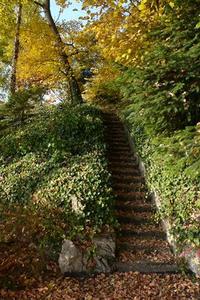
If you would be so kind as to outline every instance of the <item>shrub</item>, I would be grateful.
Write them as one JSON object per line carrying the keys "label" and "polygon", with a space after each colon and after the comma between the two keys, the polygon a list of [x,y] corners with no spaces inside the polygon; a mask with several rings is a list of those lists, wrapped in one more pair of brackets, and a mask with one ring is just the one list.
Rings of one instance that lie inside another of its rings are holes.
{"label": "shrub", "polygon": [[116,81],[124,100],[125,108],[122,113],[129,125],[131,133],[134,138],[139,153],[146,165],[147,171],[147,182],[150,189],[156,190],[162,201],[161,217],[168,217],[171,221],[173,231],[181,245],[185,243],[190,243],[196,246],[200,246],[200,231],[199,227],[200,211],[199,201],[200,193],[200,131],[199,127],[200,115],[200,93],[198,80],[200,75],[199,71],[200,45],[199,41],[200,31],[198,26],[199,18],[197,9],[198,3],[191,3],[184,1],[173,9],[163,13],[156,25],[151,30],[148,35],[150,50],[143,52],[143,59],[140,65],[134,66],[123,73]]}
{"label": "shrub", "polygon": [[161,135],[157,136],[150,136],[145,132],[145,128],[134,122],[134,112],[129,110],[125,112],[125,117],[130,127],[131,134],[134,139],[139,153],[146,166],[147,170],[146,179],[149,190],[155,190],[161,198],[161,208],[160,217],[163,218],[167,217],[171,221],[172,231],[175,235],[179,243],[180,249],[185,243],[189,243],[200,247],[200,231],[199,227],[200,209],[200,186],[199,182],[200,176],[200,139],[199,126],[193,127],[188,127],[184,130],[178,131],[169,137]]}

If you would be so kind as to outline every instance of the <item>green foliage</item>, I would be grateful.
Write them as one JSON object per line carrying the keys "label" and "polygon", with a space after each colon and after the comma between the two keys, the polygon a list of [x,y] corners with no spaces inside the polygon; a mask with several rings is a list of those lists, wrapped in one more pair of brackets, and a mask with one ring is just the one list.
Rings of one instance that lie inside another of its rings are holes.
{"label": "green foliage", "polygon": [[16,158],[13,162],[6,165],[2,164],[0,168],[1,178],[0,193],[1,191],[1,202],[7,205],[17,203],[23,204],[29,202],[33,192],[37,185],[40,181],[41,176],[45,176],[45,171],[47,168],[47,162],[39,157],[35,155],[30,153],[18,160]]}
{"label": "green foliage", "polygon": [[103,137],[102,126],[101,120],[97,117],[97,113],[93,115],[87,107],[85,109],[75,108],[71,106],[60,106],[59,108],[43,110],[42,113],[32,119],[28,119],[27,122],[18,128],[13,133],[13,129],[1,138],[0,147],[1,152],[5,158],[8,157],[10,158],[18,156],[19,157],[31,152],[36,153],[40,153],[42,152],[46,155],[51,156],[55,151],[59,151],[59,156],[63,153],[68,152],[74,155],[77,154],[81,154],[85,151],[90,151],[91,149],[98,148],[98,140]]}
{"label": "green foliage", "polygon": [[29,113],[32,108],[34,108],[35,104],[38,102],[42,103],[42,99],[44,94],[44,89],[40,88],[28,88],[30,89],[19,90],[14,94],[10,96],[7,103],[6,104],[7,109],[7,113],[14,117],[16,119],[22,121],[24,121],[26,114]]}
{"label": "green foliage", "polygon": [[198,246],[200,245],[200,231],[199,226],[200,208],[199,204],[200,188],[200,138],[199,125],[195,127],[188,127],[184,130],[177,131],[169,137],[161,135],[154,136],[147,134],[143,125],[135,122],[135,113],[130,108],[123,113],[130,127],[131,133],[135,141],[139,153],[147,168],[147,174],[146,179],[149,190],[155,190],[161,198],[161,209],[160,216],[169,218],[172,225],[172,231],[181,245],[188,243]]}
{"label": "green foliage", "polygon": [[199,17],[196,0],[192,5],[182,1],[175,10],[169,10],[160,18],[160,22],[149,34],[149,38],[152,42],[149,51],[143,52],[143,63],[139,66],[132,67],[123,73],[116,81],[117,85],[124,100],[122,103],[125,107],[123,115],[129,125],[138,150],[147,168],[147,181],[149,188],[155,190],[162,200],[161,217],[167,217],[171,220],[172,230],[181,245],[189,243],[200,247],[200,230],[199,226],[200,210],[199,202],[200,192],[200,130],[199,126],[200,116],[200,91],[199,87],[200,67],[200,32],[198,27]]}
{"label": "green foliage", "polygon": [[[40,224],[41,230],[40,240],[36,239],[37,244],[43,248],[52,247],[52,243],[58,246],[64,237],[76,239],[79,234],[88,235],[87,226],[94,233],[102,230],[106,226],[112,226],[115,222],[112,212],[113,201],[107,169],[107,163],[105,157],[105,147],[103,139],[103,126],[100,113],[97,109],[85,105],[79,106],[61,105],[51,109],[47,109],[27,120],[22,124],[4,131],[0,139],[0,148],[2,153],[0,171],[0,200],[1,218],[6,218],[7,211],[12,212],[8,222],[7,236],[11,239],[17,234],[13,217],[21,210],[27,217],[31,210]],[[29,222],[27,218],[20,228],[26,231]],[[1,238],[5,240],[6,234]],[[36,234],[33,229],[32,235]],[[52,248],[53,253],[56,248]]]}
{"label": "green foliage", "polygon": [[85,223],[94,226],[97,228],[107,223],[108,219],[112,219],[112,213],[110,209],[111,194],[111,190],[108,186],[109,179],[109,175],[106,169],[106,162],[103,156],[103,152],[97,151],[93,151],[88,154],[76,157],[67,162],[67,166],[65,166],[55,169],[46,176],[45,181],[43,181],[39,189],[34,194],[35,201],[39,201],[42,205],[49,206],[53,208],[60,207],[71,214],[75,215],[77,220],[78,218],[83,227]]}
{"label": "green foliage", "polygon": [[119,92],[117,88],[116,87],[116,82],[114,81],[107,81],[100,84],[99,84],[97,92],[95,96],[96,99],[93,99],[93,103],[94,101],[97,103],[101,103],[116,104],[119,100]]}
{"label": "green foliage", "polygon": [[193,6],[184,4],[179,7],[175,10],[171,10],[160,18],[160,21],[156,27],[148,33],[148,38],[150,42],[149,51],[143,52],[143,63],[138,66],[133,67],[124,72],[121,77],[116,80],[116,89],[119,88],[122,95],[127,102],[127,98],[132,106],[132,111],[138,112],[134,115],[138,120],[138,122],[143,124],[150,134],[159,133],[163,133],[170,134],[173,130],[183,129],[187,126],[195,126],[200,119],[200,91],[199,87],[200,67],[200,30],[196,27],[199,17],[196,1]]}

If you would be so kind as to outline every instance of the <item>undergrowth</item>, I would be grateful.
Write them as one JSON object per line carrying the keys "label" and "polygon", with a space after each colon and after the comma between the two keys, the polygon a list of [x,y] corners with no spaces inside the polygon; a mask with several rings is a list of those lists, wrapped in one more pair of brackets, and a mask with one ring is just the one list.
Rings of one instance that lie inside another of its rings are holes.
{"label": "undergrowth", "polygon": [[[13,251],[17,253],[21,245],[26,245],[29,252],[34,249],[36,255],[40,254],[40,262],[42,257],[57,259],[63,238],[73,239],[78,244],[89,242],[96,233],[110,231],[115,223],[112,211],[113,201],[110,185],[110,176],[107,170],[107,163],[105,157],[105,147],[103,135],[103,126],[100,113],[97,109],[85,105],[74,107],[67,105],[60,105],[54,108],[45,109],[39,114],[27,120],[21,125],[7,128],[3,133],[0,139],[1,160],[0,173],[0,240],[1,250],[10,245]],[[13,252],[9,257],[15,256]]]}

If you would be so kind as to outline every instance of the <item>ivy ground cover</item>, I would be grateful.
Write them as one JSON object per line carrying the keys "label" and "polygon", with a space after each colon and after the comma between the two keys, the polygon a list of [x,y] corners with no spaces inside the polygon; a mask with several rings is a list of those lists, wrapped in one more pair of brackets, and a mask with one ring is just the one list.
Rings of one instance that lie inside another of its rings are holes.
{"label": "ivy ground cover", "polygon": [[[44,109],[38,114],[27,120],[22,124],[2,131],[0,139],[1,158],[0,175],[0,210],[1,214],[0,225],[1,229],[0,238],[0,243],[3,261],[1,268],[1,280],[6,286],[17,287],[24,284],[28,280],[26,272],[30,275],[36,274],[48,266],[44,261],[51,259],[50,269],[55,267],[53,262],[57,257],[63,238],[69,238],[86,248],[94,234],[101,231],[108,231],[114,222],[112,211],[112,199],[105,155],[105,148],[103,136],[103,127],[100,112],[94,108],[83,105],[76,107],[61,105],[59,107]],[[17,273],[17,279],[12,277]]]}

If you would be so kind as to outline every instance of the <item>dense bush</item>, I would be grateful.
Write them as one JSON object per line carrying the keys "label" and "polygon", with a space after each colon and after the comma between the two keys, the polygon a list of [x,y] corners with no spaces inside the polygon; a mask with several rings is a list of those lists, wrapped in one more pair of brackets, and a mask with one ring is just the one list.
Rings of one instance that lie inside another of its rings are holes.
{"label": "dense bush", "polygon": [[195,126],[200,119],[200,91],[199,87],[200,67],[200,29],[197,25],[199,20],[199,14],[198,10],[199,4],[197,0],[191,5],[184,1],[175,9],[170,11],[162,16],[154,29],[150,32],[148,37],[150,46],[149,51],[143,52],[143,63],[126,71],[117,81],[123,96],[133,104],[133,110],[138,110],[136,116],[140,122],[142,122],[150,134],[163,133],[169,134],[175,130],[183,129],[187,126]]}
{"label": "dense bush", "polygon": [[[36,239],[39,245],[59,244],[63,237],[76,238],[80,233],[86,236],[105,229],[114,224],[112,212],[112,198],[105,156],[105,147],[103,137],[103,126],[100,113],[97,109],[84,105],[75,107],[62,105],[61,106],[45,110],[41,113],[29,119],[23,124],[7,129],[0,139],[1,159],[0,173],[1,219],[6,220],[7,235],[3,233],[2,240],[12,239],[17,236],[16,229],[26,231],[26,227],[30,229],[29,222],[35,221],[31,218],[24,218],[20,220],[21,227],[16,225],[13,221],[13,217],[21,210],[23,215],[29,216],[31,211],[40,224],[41,232]],[[34,230],[31,234],[35,235]]]}
{"label": "dense bush", "polygon": [[200,212],[200,205],[199,201],[200,193],[200,131],[199,127],[200,117],[200,91],[199,87],[200,69],[200,37],[198,1],[181,1],[173,9],[169,8],[159,16],[156,23],[147,34],[149,49],[141,50],[142,61],[128,68],[112,83],[112,88],[115,87],[114,95],[118,93],[122,96],[122,115],[127,121],[139,152],[147,167],[147,179],[150,189],[155,189],[162,199],[162,216],[169,217],[173,226],[173,230],[181,244],[188,242],[200,246],[200,230],[199,226]]}
{"label": "dense bush", "polygon": [[72,154],[72,155],[81,154],[85,151],[89,151],[93,148],[99,147],[101,137],[103,133],[102,130],[101,121],[98,117],[98,113],[93,109],[85,107],[81,108],[74,108],[70,106],[61,106],[57,109],[49,109],[45,110],[40,114],[32,119],[28,120],[14,131],[13,128],[3,136],[0,142],[0,150],[4,158],[20,157],[28,153],[43,153],[46,155],[50,156],[58,150],[60,154],[68,152]]}
{"label": "dense bush", "polygon": [[45,94],[45,89],[40,87],[31,87],[33,88],[20,89],[17,91],[12,95],[10,95],[8,100],[5,105],[7,115],[9,115],[13,118],[22,122],[24,121],[24,120],[27,116],[37,105],[42,103],[44,94]]}
{"label": "dense bush", "polygon": [[125,117],[130,127],[131,134],[134,139],[139,153],[146,166],[147,171],[146,176],[146,180],[150,191],[154,189],[160,197],[162,206],[160,216],[169,218],[172,226],[172,231],[176,237],[181,249],[186,242],[195,246],[200,246],[200,229],[199,227],[200,213],[200,137],[199,126],[193,127],[189,127],[182,131],[178,131],[169,137],[163,136],[150,136],[145,133],[145,128],[134,122],[134,113],[125,112]]}

